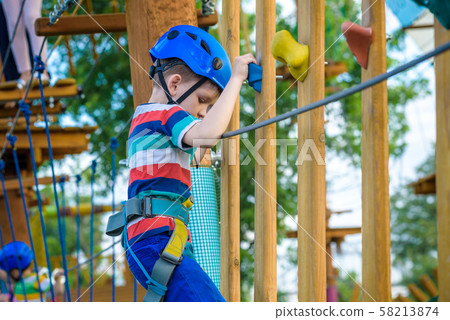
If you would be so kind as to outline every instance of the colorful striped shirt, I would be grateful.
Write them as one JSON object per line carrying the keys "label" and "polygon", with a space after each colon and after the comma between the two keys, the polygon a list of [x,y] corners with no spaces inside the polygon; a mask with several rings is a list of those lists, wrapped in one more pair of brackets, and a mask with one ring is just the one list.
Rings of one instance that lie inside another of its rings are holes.
{"label": "colorful striped shirt", "polygon": [[[191,196],[190,163],[196,149],[183,144],[182,139],[187,131],[200,121],[178,105],[173,105],[149,103],[138,106],[135,111],[130,130],[128,141],[128,160],[130,171],[128,190],[128,199],[135,197],[141,198],[151,195],[164,197],[182,203]],[[128,225],[128,235],[131,244],[134,237],[143,233],[147,236],[167,230],[173,230],[173,222],[171,218],[158,217],[150,219],[136,219]]]}
{"label": "colorful striped shirt", "polygon": [[[33,272],[29,275],[23,279],[24,284],[25,288],[26,298],[28,302],[40,302],[40,298],[39,287],[36,277],[36,273]],[[40,272],[39,279],[41,289],[44,301],[47,299],[46,295],[50,288],[50,281],[47,274]],[[23,293],[22,284],[20,280],[19,282],[15,283],[14,290],[15,302],[25,302],[25,297]]]}

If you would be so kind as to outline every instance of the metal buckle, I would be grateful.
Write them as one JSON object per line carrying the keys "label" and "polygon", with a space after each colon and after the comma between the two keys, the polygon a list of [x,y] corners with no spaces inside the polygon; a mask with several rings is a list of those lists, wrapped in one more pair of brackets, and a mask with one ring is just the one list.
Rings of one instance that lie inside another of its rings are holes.
{"label": "metal buckle", "polygon": [[153,197],[151,196],[147,196],[142,199],[141,200],[141,212],[144,218],[150,218],[153,216],[152,213],[152,204],[151,202]]}
{"label": "metal buckle", "polygon": [[180,265],[183,259],[184,255],[182,254],[178,260],[179,261],[175,261],[164,255],[163,255],[165,248],[164,248],[160,251],[159,256],[162,260],[163,260],[168,262],[177,266]]}

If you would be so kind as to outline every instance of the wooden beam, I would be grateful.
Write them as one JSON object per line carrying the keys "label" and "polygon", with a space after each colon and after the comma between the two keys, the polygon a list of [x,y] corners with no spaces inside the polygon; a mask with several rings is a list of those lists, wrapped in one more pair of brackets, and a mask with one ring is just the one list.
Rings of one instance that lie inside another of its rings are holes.
{"label": "wooden beam", "polygon": [[[385,81],[362,92],[362,216],[362,241],[363,249],[362,256],[363,260],[362,273],[363,301],[387,302],[391,300],[390,253],[390,225],[388,160],[389,156],[388,145],[388,112],[387,85]],[[362,9],[365,13],[362,17],[362,26],[372,28],[372,43],[369,50],[368,70],[362,69],[362,81],[366,81],[386,71],[386,43],[385,20],[385,0],[362,0]]]}
{"label": "wooden beam", "polygon": [[439,295],[438,289],[432,279],[428,275],[424,275],[420,278],[420,282],[422,285],[427,291],[431,297],[435,297]]}
{"label": "wooden beam", "polygon": [[[90,15],[62,16],[55,25],[49,26],[49,18],[44,17],[36,19],[35,24],[35,31],[38,36],[76,35],[81,34],[108,33],[127,32],[126,13],[113,13],[111,14],[94,14]],[[203,27],[208,27],[217,24],[218,20],[218,15],[216,11],[213,15],[207,16],[201,16],[201,9],[196,10],[197,22],[194,24]],[[162,4],[170,7],[173,5],[165,3]],[[177,13],[174,11],[169,14],[173,15]],[[174,6],[173,10],[177,10]]]}
{"label": "wooden beam", "polygon": [[[76,85],[59,86],[44,87],[44,95],[46,99],[51,97],[56,99],[66,97],[73,97],[78,95],[78,89]],[[23,97],[23,90],[15,89],[11,90],[0,90],[0,102],[17,101],[21,100]],[[28,100],[35,100],[41,98],[39,87],[35,87],[29,90],[27,97]]]}
{"label": "wooden beam", "polygon": [[[5,105],[0,105],[0,118],[4,118],[15,117],[15,116],[17,112],[18,108],[17,104],[14,108],[5,108]],[[66,110],[62,106],[61,102],[57,101],[58,102],[55,102],[53,108],[46,104],[46,111],[48,115],[55,114],[59,114]],[[42,114],[42,108],[41,104],[37,104],[39,105],[34,105],[30,106],[30,111],[34,114]]]}
{"label": "wooden beam", "polygon": [[126,21],[128,36],[129,51],[130,59],[131,76],[133,88],[133,98],[135,107],[143,103],[147,103],[152,92],[152,85],[148,78],[148,73],[151,63],[151,59],[149,55],[149,51],[159,38],[173,26],[182,24],[197,25],[195,2],[188,0],[171,1],[145,0],[125,0]]}
{"label": "wooden beam", "polygon": [[[18,190],[20,189],[20,187],[17,179],[7,179],[9,180],[5,180],[5,187],[8,192],[8,197],[9,195],[9,191]],[[22,184],[24,188],[34,187],[35,185],[34,177],[22,177]],[[41,185],[47,185],[52,183],[52,177],[41,177],[43,178],[38,178],[38,183]],[[3,191],[1,187],[0,190],[0,196],[3,197]],[[56,179],[59,183],[61,176],[57,176]],[[67,175],[66,177],[66,181],[68,181],[69,177]],[[23,207],[22,210],[23,212]]]}
{"label": "wooden beam", "polygon": [[[221,152],[222,156],[221,167],[221,279],[221,293],[227,301],[236,302],[240,302],[240,193],[240,170],[239,155],[240,151],[239,140],[239,136],[229,138],[221,141]],[[239,22],[240,9],[239,0],[231,0],[226,2],[222,2],[222,21],[221,25],[223,45],[232,63],[239,54],[240,31]],[[239,128],[240,110],[239,97],[235,105],[233,114],[228,127],[227,131],[235,130]]]}
{"label": "wooden beam", "polygon": [[423,178],[421,178],[417,181],[413,183],[412,182],[409,186],[414,188],[414,194],[435,194],[436,192],[436,175],[435,173],[430,175]]}
{"label": "wooden beam", "polygon": [[[449,235],[450,225],[450,52],[447,51],[435,58],[436,96],[436,183],[437,207],[438,243],[438,266],[439,280],[438,284],[439,292],[439,301],[450,302],[450,239]],[[450,32],[443,27],[438,20],[435,19],[435,47],[440,46],[450,41]]]}
{"label": "wooden beam", "polygon": [[[309,160],[298,159],[298,258],[300,262],[298,269],[298,300],[304,302],[326,302],[326,200],[325,157],[324,106],[315,110],[298,116],[298,148],[300,156],[305,147],[310,146],[307,151],[310,156]],[[308,45],[310,53],[309,60],[310,66],[307,77],[302,83],[298,81],[298,108],[324,98],[325,94],[325,63],[323,53],[325,49],[325,9],[324,0],[299,0],[297,9],[298,15],[298,39],[300,43]],[[318,151],[318,155],[312,152],[312,148]]]}
{"label": "wooden beam", "polygon": [[427,294],[416,285],[413,283],[408,285],[408,288],[412,296],[416,299],[421,302],[427,302],[430,298]]}
{"label": "wooden beam", "polygon": [[[276,138],[276,123],[256,130],[255,135],[255,144],[263,142],[259,152],[264,162],[255,161],[255,265],[254,270],[255,274],[254,293],[255,301],[273,302],[277,300],[277,200],[276,189],[277,185],[276,176],[276,146],[273,142]],[[276,65],[271,53],[271,41],[275,33],[275,0],[257,0],[256,6],[256,58],[263,71],[261,93],[256,93],[255,116],[256,121],[262,121],[274,117],[276,113]]]}
{"label": "wooden beam", "polygon": [[[338,238],[342,238],[346,236],[346,235],[357,234],[361,233],[361,228],[359,227],[356,227],[352,228],[327,228],[326,231],[326,236],[327,240],[329,239]],[[298,232],[299,231],[295,230],[294,231],[290,231],[286,232],[286,237],[289,238],[297,238],[298,236]]]}
{"label": "wooden beam", "polygon": [[[89,140],[86,135],[95,131],[98,127],[85,127],[81,128],[77,127],[71,128],[64,128],[49,126],[52,147],[57,153],[57,149],[64,149],[69,150],[82,148],[83,150],[87,150]],[[48,146],[45,132],[45,128],[39,127],[31,127],[33,147],[47,150]],[[18,150],[23,149],[29,149],[29,144],[26,129],[22,126],[17,126],[13,134],[18,137],[15,145]],[[3,145],[7,136],[0,133],[0,144]],[[8,144],[8,150],[10,147]]]}

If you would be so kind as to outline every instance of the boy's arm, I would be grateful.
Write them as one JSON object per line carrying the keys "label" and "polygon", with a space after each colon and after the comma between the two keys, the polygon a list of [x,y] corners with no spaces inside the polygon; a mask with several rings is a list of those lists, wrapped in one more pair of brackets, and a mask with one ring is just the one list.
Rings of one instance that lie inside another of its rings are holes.
{"label": "boy's arm", "polygon": [[257,63],[256,60],[252,54],[247,54],[242,56],[236,57],[232,74],[228,83],[221,95],[202,121],[192,127],[183,137],[183,143],[193,147],[199,147],[210,148],[214,146],[218,141],[227,128],[237,99],[243,82],[248,77],[248,63]]}

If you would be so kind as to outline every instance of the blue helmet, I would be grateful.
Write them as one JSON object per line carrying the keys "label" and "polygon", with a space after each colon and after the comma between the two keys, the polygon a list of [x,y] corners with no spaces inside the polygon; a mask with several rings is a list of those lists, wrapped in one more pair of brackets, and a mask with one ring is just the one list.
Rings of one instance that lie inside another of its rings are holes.
{"label": "blue helmet", "polygon": [[172,28],[162,36],[150,50],[151,57],[154,63],[158,59],[162,59],[177,58],[183,61],[194,73],[207,78],[214,82],[223,90],[231,77],[231,63],[226,52],[219,42],[212,36],[208,33],[200,28],[188,25],[179,25]]}
{"label": "blue helmet", "polygon": [[23,242],[19,241],[14,241],[16,242],[11,242],[4,246],[0,251],[0,268],[4,269],[5,271],[9,272],[14,269],[24,270],[30,265],[33,258],[33,254],[31,250],[27,244]]}

